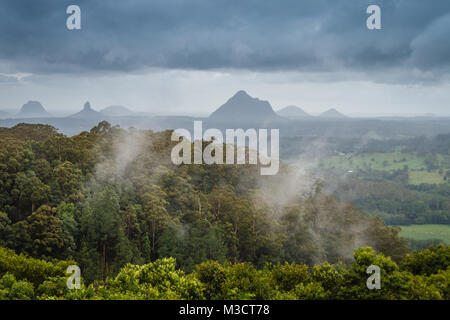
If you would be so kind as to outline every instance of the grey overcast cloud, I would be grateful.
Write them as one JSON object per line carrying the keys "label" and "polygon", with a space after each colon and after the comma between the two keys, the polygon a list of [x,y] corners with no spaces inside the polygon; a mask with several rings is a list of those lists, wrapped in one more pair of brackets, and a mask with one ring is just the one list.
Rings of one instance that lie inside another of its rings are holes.
{"label": "grey overcast cloud", "polygon": [[[17,109],[28,100],[39,100],[50,111],[62,114],[78,110],[87,99],[96,110],[111,105],[124,105],[133,110],[160,114],[207,115],[240,89],[246,90],[249,94],[271,102],[275,110],[293,104],[315,114],[334,106],[348,115],[407,115],[431,113],[450,116],[450,0],[424,0],[304,0],[261,1],[257,0],[150,0],[107,1],[91,0],[56,1],[48,0],[30,1],[2,0],[0,14],[0,109],[11,110]],[[81,30],[67,30],[66,25],[66,7],[76,3],[81,9]],[[368,30],[366,8],[372,4],[380,5],[382,30]]]}

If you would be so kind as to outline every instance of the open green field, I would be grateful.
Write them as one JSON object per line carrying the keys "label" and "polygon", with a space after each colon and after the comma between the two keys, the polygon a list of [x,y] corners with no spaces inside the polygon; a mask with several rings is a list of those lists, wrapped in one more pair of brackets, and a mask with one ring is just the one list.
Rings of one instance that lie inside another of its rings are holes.
{"label": "open green field", "polygon": [[438,170],[429,172],[427,171],[411,171],[410,169],[409,174],[409,184],[418,185],[422,183],[432,184],[436,184],[445,183],[443,175],[439,174]]}
{"label": "open green field", "polygon": [[450,245],[450,225],[443,225],[429,224],[427,225],[419,225],[401,226],[401,231],[398,236],[408,239],[417,240],[423,240],[438,239],[444,241],[448,245]]}
{"label": "open green field", "polygon": [[440,166],[443,169],[440,173],[438,169],[430,171],[427,170],[424,156],[419,156],[415,153],[408,153],[395,152],[391,153],[370,153],[356,154],[350,153],[337,155],[322,161],[321,165],[327,168],[336,169],[355,172],[368,170],[391,171],[402,169],[408,165],[409,181],[410,184],[419,184],[423,183],[436,184],[445,183],[444,176],[450,165],[450,159],[442,155],[437,155]]}

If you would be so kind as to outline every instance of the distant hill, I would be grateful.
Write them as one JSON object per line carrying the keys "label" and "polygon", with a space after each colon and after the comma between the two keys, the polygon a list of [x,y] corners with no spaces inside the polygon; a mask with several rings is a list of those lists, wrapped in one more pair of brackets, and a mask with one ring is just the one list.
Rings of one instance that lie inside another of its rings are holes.
{"label": "distant hill", "polygon": [[101,118],[105,116],[103,114],[92,109],[90,103],[88,102],[87,101],[84,105],[83,110],[77,113],[70,116],[68,117],[73,118]]}
{"label": "distant hill", "polygon": [[11,117],[9,116],[11,115],[7,112],[0,110],[0,118],[4,118],[3,119]]}
{"label": "distant hill", "polygon": [[328,110],[319,115],[319,117],[324,118],[337,119],[341,118],[342,119],[349,118],[335,109],[333,108],[332,108]]}
{"label": "distant hill", "polygon": [[242,122],[246,121],[257,122],[275,120],[279,118],[268,101],[259,100],[248,95],[245,91],[241,90],[228,100],[225,104],[220,107],[210,115],[209,119],[214,121],[225,122]]}
{"label": "distant hill", "polygon": [[288,106],[278,111],[277,112],[278,115],[283,117],[290,118],[299,118],[312,117],[302,109],[296,106]]}
{"label": "distant hill", "polygon": [[114,106],[110,106],[101,110],[100,113],[107,116],[132,116],[137,114],[123,106],[116,105]]}
{"label": "distant hill", "polygon": [[19,112],[15,117],[18,118],[43,118],[52,116],[45,110],[45,109],[41,104],[40,102],[36,101],[28,101],[27,103],[22,106]]}

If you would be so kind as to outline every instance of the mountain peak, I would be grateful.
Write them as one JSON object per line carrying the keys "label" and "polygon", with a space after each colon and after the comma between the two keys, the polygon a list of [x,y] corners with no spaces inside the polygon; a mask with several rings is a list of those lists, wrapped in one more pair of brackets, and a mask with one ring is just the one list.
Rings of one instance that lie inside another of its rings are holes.
{"label": "mountain peak", "polygon": [[210,119],[222,122],[241,122],[245,121],[258,122],[262,121],[273,120],[277,118],[277,116],[269,102],[261,100],[252,97],[242,89],[235,94],[223,105],[211,114]]}
{"label": "mountain peak", "polygon": [[300,107],[294,106],[287,106],[287,107],[280,109],[282,110],[277,111],[277,114],[284,117],[290,118],[307,117],[312,117],[302,109]]}
{"label": "mountain peak", "polygon": [[39,101],[35,101],[31,100],[22,106],[17,116],[20,117],[28,118],[43,117],[47,117],[50,115],[49,114],[42,105]]}
{"label": "mountain peak", "polygon": [[348,117],[338,111],[334,108],[330,108],[330,109],[326,111],[321,114],[320,113],[320,117],[325,118],[346,118]]}
{"label": "mountain peak", "polygon": [[232,98],[251,98],[249,94],[244,90],[238,90],[240,91],[236,92]]}
{"label": "mountain peak", "polygon": [[92,108],[89,102],[88,101],[84,104],[83,109],[83,110],[77,113],[70,116],[68,117],[77,118],[97,118],[102,117],[102,114],[101,113],[94,110]]}
{"label": "mountain peak", "polygon": [[100,110],[100,114],[101,113],[108,116],[128,116],[135,115],[135,113],[123,106],[117,105],[113,105]]}
{"label": "mountain peak", "polygon": [[86,111],[92,110],[91,106],[89,101],[87,101],[84,105],[83,110]]}

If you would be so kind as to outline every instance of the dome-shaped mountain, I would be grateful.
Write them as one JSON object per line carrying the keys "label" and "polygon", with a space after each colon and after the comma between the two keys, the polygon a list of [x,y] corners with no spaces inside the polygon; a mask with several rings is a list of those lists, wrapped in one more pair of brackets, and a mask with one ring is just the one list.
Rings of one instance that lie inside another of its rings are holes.
{"label": "dome-shaped mountain", "polygon": [[136,114],[124,106],[115,105],[117,106],[110,106],[101,110],[100,112],[105,115],[108,116],[119,116],[117,117],[124,116],[131,116]]}
{"label": "dome-shaped mountain", "polygon": [[70,116],[68,117],[75,118],[100,118],[104,116],[99,112],[96,111],[92,109],[90,103],[88,102],[87,101],[84,105],[83,110],[77,113]]}
{"label": "dome-shaped mountain", "polygon": [[22,106],[19,112],[16,116],[18,118],[32,118],[49,117],[50,115],[41,104],[40,102],[36,101],[28,101],[27,103]]}
{"label": "dome-shaped mountain", "polygon": [[272,108],[272,107],[268,101],[259,100],[248,95],[245,91],[241,90],[232,97],[223,105],[211,114],[209,118],[212,120],[220,122],[241,122],[245,121],[258,122],[278,119],[278,117]]}
{"label": "dome-shaped mountain", "polygon": [[312,117],[302,109],[296,106],[288,106],[278,111],[277,112],[278,115],[283,117],[290,118],[299,118]]}
{"label": "dome-shaped mountain", "polygon": [[319,117],[324,118],[337,119],[341,118],[342,119],[344,119],[348,117],[346,116],[335,109],[333,108],[332,108],[328,110],[319,115]]}

